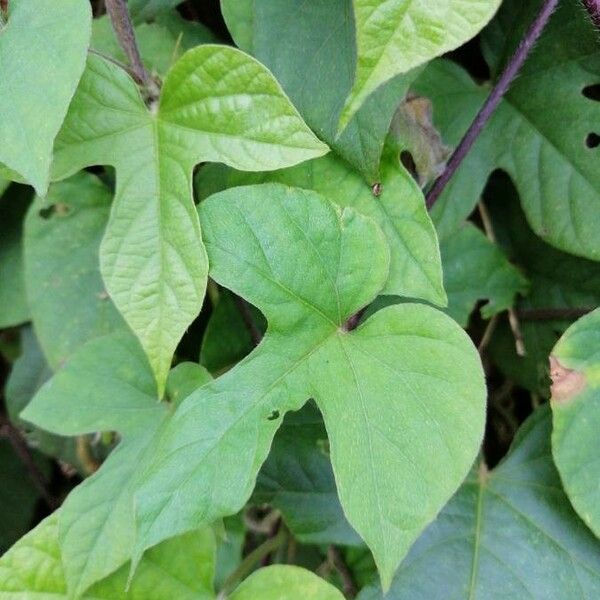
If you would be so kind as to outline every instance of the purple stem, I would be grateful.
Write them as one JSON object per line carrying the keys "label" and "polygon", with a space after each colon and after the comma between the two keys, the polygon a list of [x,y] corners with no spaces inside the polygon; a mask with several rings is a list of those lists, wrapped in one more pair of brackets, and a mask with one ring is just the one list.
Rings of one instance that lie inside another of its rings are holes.
{"label": "purple stem", "polygon": [[[541,34],[548,21],[558,4],[558,0],[545,0],[540,11],[514,53],[490,94],[456,149],[449,160],[444,171],[434,183],[426,197],[426,206],[430,210],[436,202],[479,136],[523,65],[533,46]],[[592,4],[596,6],[600,5],[600,0],[587,0],[586,4]]]}
{"label": "purple stem", "polygon": [[600,0],[583,0],[583,3],[592,21],[596,27],[600,29]]}
{"label": "purple stem", "polygon": [[122,48],[129,60],[131,67],[133,73],[138,82],[148,87],[152,86],[153,82],[151,77],[144,67],[136,41],[135,35],[128,8],[125,0],[105,0],[106,9],[119,42]]}

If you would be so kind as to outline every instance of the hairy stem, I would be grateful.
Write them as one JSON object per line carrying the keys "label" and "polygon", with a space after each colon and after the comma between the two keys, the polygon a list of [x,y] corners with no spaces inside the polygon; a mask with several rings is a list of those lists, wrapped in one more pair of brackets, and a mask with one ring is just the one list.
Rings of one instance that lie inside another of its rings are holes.
{"label": "hairy stem", "polygon": [[119,42],[129,61],[131,66],[131,70],[138,82],[145,86],[149,92],[155,92],[156,85],[144,66],[139,51],[135,37],[134,31],[128,8],[125,0],[105,0],[106,9]]}
{"label": "hairy stem", "polygon": [[583,0],[583,3],[592,21],[597,28],[600,29],[600,0]]}
{"label": "hairy stem", "polygon": [[[545,0],[538,14],[523,38],[517,48],[487,99],[449,160],[444,171],[434,183],[426,196],[426,204],[428,209],[432,208],[455,173],[465,158],[497,107],[523,65],[533,46],[541,34],[558,3],[558,0]],[[594,0],[594,4],[598,4],[599,0]]]}

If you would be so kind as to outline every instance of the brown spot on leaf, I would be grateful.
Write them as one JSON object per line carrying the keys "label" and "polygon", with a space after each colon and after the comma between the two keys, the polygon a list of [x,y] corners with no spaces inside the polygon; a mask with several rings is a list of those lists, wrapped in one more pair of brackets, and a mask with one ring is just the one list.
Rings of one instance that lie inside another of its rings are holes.
{"label": "brown spot on leaf", "polygon": [[551,398],[553,402],[563,404],[570,401],[580,394],[586,385],[585,375],[581,372],[571,369],[569,369],[562,365],[556,357],[550,355],[550,374],[552,382],[551,389]]}

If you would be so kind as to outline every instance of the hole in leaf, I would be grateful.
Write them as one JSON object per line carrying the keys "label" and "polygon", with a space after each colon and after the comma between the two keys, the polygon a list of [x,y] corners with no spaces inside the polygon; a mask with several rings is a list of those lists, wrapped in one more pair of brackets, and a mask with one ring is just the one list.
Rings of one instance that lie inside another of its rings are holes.
{"label": "hole in leaf", "polygon": [[584,87],[582,91],[582,95],[587,98],[596,101],[600,101],[600,83]]}
{"label": "hole in leaf", "polygon": [[70,208],[68,205],[59,202],[51,205],[47,207],[40,209],[39,214],[41,218],[46,220],[50,218],[55,215],[61,217],[66,216],[70,212]]}
{"label": "hole in leaf", "polygon": [[267,417],[267,420],[272,421],[273,421],[279,418],[280,416],[280,412],[277,410],[273,410],[271,414]]}
{"label": "hole in leaf", "polygon": [[404,166],[414,179],[418,181],[418,173],[415,161],[412,154],[407,150],[403,150],[400,155],[400,160],[403,166]]}
{"label": "hole in leaf", "polygon": [[588,134],[585,141],[586,145],[589,149],[594,149],[600,146],[600,136],[596,133],[593,132]]}

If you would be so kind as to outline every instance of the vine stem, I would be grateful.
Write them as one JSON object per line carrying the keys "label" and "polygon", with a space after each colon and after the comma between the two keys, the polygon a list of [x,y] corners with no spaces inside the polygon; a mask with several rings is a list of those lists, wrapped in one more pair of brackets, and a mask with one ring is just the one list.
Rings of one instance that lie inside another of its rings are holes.
{"label": "vine stem", "polygon": [[583,0],[583,3],[594,25],[600,30],[600,0]]}
{"label": "vine stem", "polygon": [[136,40],[133,26],[128,8],[125,0],[105,0],[105,6],[118,40],[130,63],[132,73],[139,83],[145,86],[151,96],[158,97],[158,90],[155,82],[144,66],[139,51]]}
{"label": "vine stem", "polygon": [[217,597],[217,600],[224,600],[234,588],[236,584],[250,574],[257,564],[261,562],[263,558],[270,555],[273,551],[279,548],[287,539],[287,532],[284,527],[280,527],[278,531],[274,537],[270,537],[246,556],[237,568],[227,579]]}
{"label": "vine stem", "polygon": [[23,438],[20,432],[10,421],[4,414],[0,414],[0,437],[4,437],[10,444],[18,457],[25,467],[32,482],[50,509],[55,511],[60,505],[57,499],[52,496],[47,487],[47,481],[45,476],[38,468],[30,451],[28,444]]}
{"label": "vine stem", "polygon": [[[532,48],[544,29],[550,17],[558,5],[558,0],[545,0],[540,11],[529,28],[485,102],[449,160],[442,174],[433,184],[426,197],[426,206],[430,210],[438,200],[447,185],[469,152],[522,67]],[[600,0],[588,0],[589,4],[599,5]]]}

